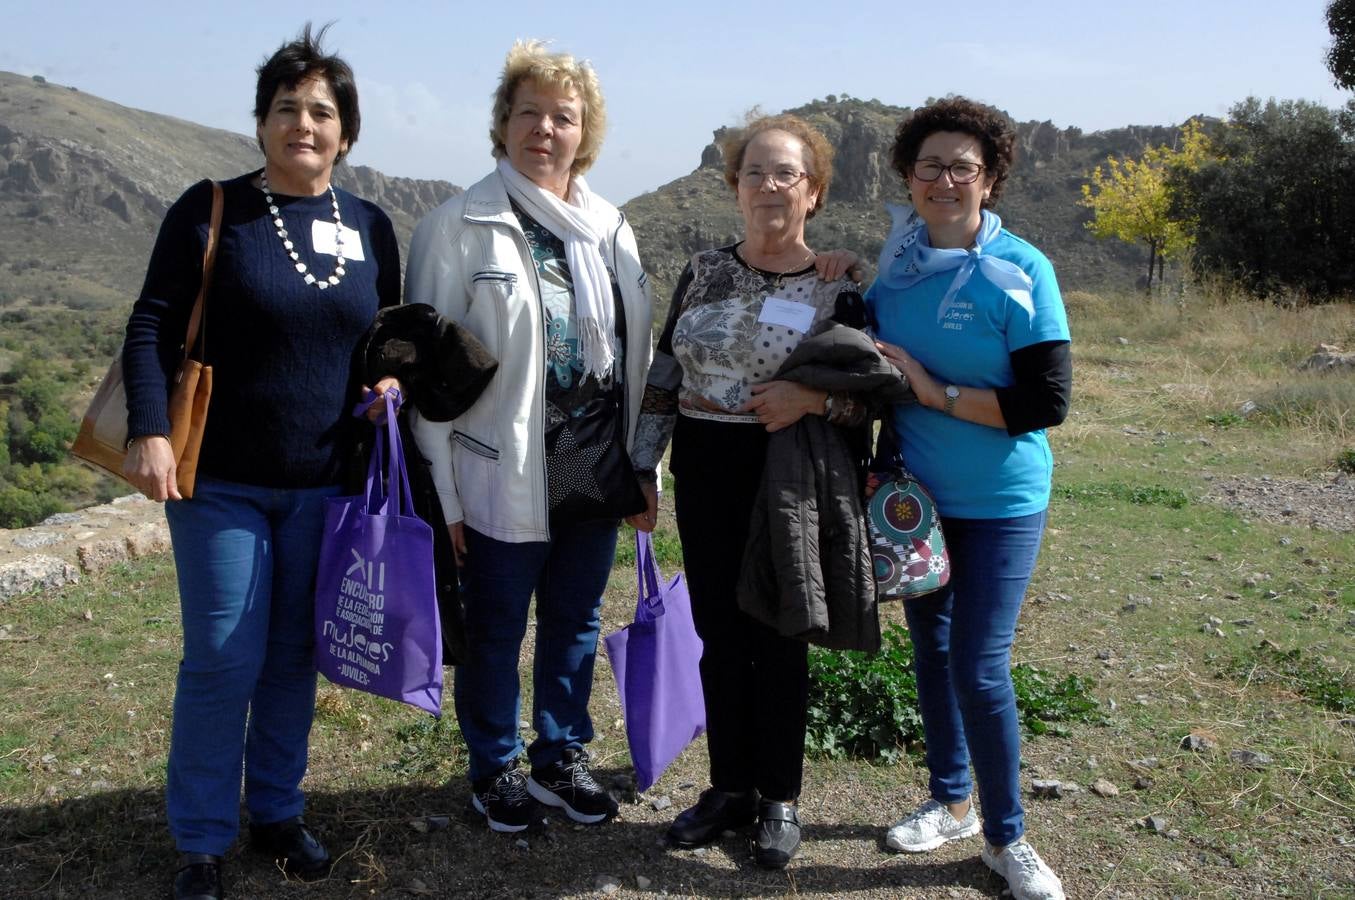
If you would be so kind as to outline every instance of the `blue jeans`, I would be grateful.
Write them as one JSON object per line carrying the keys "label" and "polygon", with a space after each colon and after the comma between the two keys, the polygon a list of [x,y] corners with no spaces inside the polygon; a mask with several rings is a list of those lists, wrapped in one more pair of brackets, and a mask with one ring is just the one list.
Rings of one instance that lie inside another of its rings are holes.
{"label": "blue jeans", "polygon": [[305,800],[299,786],[306,769],[309,733],[313,717],[316,679],[313,658],[314,583],[324,516],[324,500],[341,492],[338,486],[291,490],[267,488],[199,477],[193,499],[166,503],[178,578],[185,644],[176,687],[166,790],[169,826],[178,850],[222,855],[238,834],[242,766],[246,801],[251,820],[262,825],[301,814]]}
{"label": "blue jeans", "polygon": [[1047,513],[1042,512],[1022,517],[1002,519],[943,518],[942,524],[952,566],[951,580],[943,591],[903,603],[914,649],[920,711],[923,719],[931,797],[942,803],[961,802],[972,794],[969,766],[973,765],[983,817],[983,831],[988,843],[998,848],[1014,842],[1025,832],[1019,785],[1020,739],[1018,718],[1009,661],[1019,612],[1040,546]]}
{"label": "blue jeans", "polygon": [[533,726],[538,736],[526,752],[533,767],[556,763],[567,749],[578,749],[593,739],[593,726],[588,711],[599,630],[601,602],[615,554],[619,523],[610,520],[578,524],[554,530],[549,542],[507,543],[466,528],[467,554],[460,578],[469,658],[456,669],[454,693],[457,718],[469,750],[469,776],[472,782],[493,776],[524,752],[518,729],[521,703],[518,662],[532,595],[536,594],[536,628],[533,670]]}

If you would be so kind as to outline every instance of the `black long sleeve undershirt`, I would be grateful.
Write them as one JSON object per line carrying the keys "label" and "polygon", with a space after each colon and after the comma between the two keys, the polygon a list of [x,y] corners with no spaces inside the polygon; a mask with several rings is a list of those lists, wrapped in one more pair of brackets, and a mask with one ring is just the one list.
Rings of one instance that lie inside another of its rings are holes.
{"label": "black long sleeve undershirt", "polygon": [[1013,437],[1044,428],[1057,426],[1063,422],[1069,409],[1072,385],[1072,367],[1069,341],[1044,341],[1010,352],[1010,359],[1015,379],[1014,385],[995,389],[997,400],[1005,421],[1007,433]]}

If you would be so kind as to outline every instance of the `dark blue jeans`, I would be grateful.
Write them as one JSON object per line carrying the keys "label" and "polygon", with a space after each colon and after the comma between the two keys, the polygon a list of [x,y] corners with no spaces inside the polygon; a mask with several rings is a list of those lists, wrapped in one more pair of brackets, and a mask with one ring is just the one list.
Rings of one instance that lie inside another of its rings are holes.
{"label": "dark blue jeans", "polygon": [[914,648],[920,710],[923,719],[931,797],[942,803],[962,802],[973,790],[968,767],[972,762],[982,812],[984,837],[996,848],[1015,842],[1025,832],[1019,785],[1020,733],[1009,662],[1019,611],[1037,558],[1047,514],[1042,512],[1022,517],[1003,519],[943,518],[942,524],[953,570],[949,586],[936,594],[905,601],[905,612]]}
{"label": "dark blue jeans", "polygon": [[238,834],[242,766],[247,807],[252,821],[266,824],[301,814],[305,799],[299,786],[307,766],[308,737],[313,718],[316,678],[313,662],[314,583],[323,526],[324,500],[339,493],[340,488],[274,489],[199,477],[193,499],[166,503],[180,593],[184,645],[175,694],[166,790],[169,828],[179,851],[223,855]]}
{"label": "dark blue jeans", "polygon": [[555,529],[549,542],[507,543],[466,528],[467,557],[460,575],[469,658],[456,669],[454,692],[457,719],[470,751],[469,776],[472,782],[493,775],[524,752],[518,729],[521,702],[518,663],[533,591],[536,596],[536,628],[533,673],[533,726],[538,736],[527,751],[533,767],[558,762],[566,749],[579,749],[595,735],[588,711],[600,623],[600,606],[615,554],[618,529],[617,521],[597,521]]}

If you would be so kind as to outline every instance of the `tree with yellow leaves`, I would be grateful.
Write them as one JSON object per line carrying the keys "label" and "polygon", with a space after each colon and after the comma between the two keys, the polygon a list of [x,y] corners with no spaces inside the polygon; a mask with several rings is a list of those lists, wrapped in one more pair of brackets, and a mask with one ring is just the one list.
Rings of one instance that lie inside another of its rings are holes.
{"label": "tree with yellow leaves", "polygon": [[1149,250],[1146,285],[1151,291],[1155,275],[1161,281],[1166,259],[1177,256],[1194,243],[1194,222],[1173,216],[1170,177],[1174,170],[1197,168],[1208,152],[1206,139],[1198,123],[1191,121],[1184,126],[1177,147],[1159,146],[1146,149],[1139,159],[1108,157],[1104,166],[1097,166],[1082,187],[1083,205],[1093,210],[1094,218],[1085,225],[1097,238],[1113,238],[1129,243],[1146,242]]}

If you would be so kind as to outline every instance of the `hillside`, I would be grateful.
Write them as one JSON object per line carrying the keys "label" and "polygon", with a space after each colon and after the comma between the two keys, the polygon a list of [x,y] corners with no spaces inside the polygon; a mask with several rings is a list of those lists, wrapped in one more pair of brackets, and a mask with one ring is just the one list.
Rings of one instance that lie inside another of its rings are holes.
{"label": "hillside", "polygon": [[[138,288],[157,225],[171,201],[187,186],[201,177],[229,177],[259,165],[259,154],[250,137],[118,105],[76,89],[0,71],[0,306],[58,303],[69,308],[123,307]],[[1089,213],[1079,205],[1079,188],[1088,171],[1110,154],[1135,156],[1146,146],[1172,141],[1175,127],[1133,127],[1093,133],[1035,121],[1019,123],[1019,160],[998,209],[1006,224],[1048,253],[1066,290],[1132,285],[1145,261],[1141,248],[1094,240],[1083,227]],[[883,202],[903,200],[902,184],[888,166],[887,151],[896,125],[910,110],[875,101],[831,96],[792,110],[822,128],[837,149],[837,174],[826,209],[809,225],[815,247],[847,247],[873,262],[888,225]],[[623,207],[636,229],[645,263],[655,277],[662,306],[685,260],[696,250],[729,242],[738,235],[739,224],[732,196],[720,178],[719,127],[691,173],[630,201]],[[391,177],[370,168],[339,166],[336,182],[381,204],[390,213],[403,244],[420,216],[461,189],[447,182]]]}
{"label": "hillside", "polygon": [[[1018,123],[1019,144],[1017,162],[997,209],[1006,225],[1042,249],[1052,259],[1064,290],[1132,286],[1147,260],[1142,249],[1093,239],[1083,226],[1091,214],[1079,205],[1080,187],[1089,171],[1109,155],[1138,155],[1145,147],[1172,141],[1177,131],[1174,127],[1132,127],[1086,134],[1075,128],[1059,129],[1051,121]],[[889,224],[882,204],[906,199],[900,179],[889,167],[888,154],[896,126],[911,110],[871,100],[831,97],[791,110],[821,129],[836,149],[835,176],[826,207],[808,224],[810,245],[824,249],[841,247],[855,250],[873,265]],[[668,293],[689,256],[696,250],[734,241],[741,229],[732,193],[722,180],[722,158],[718,144],[726,129],[719,128],[694,172],[627,203],[624,207],[637,232],[645,265],[655,275],[658,303],[666,307]]]}
{"label": "hillside", "polygon": [[[233,177],[260,165],[261,157],[253,138],[115,104],[79,90],[0,71],[0,306],[61,304],[69,308],[126,307],[139,288],[156,231],[167,208],[196,179]],[[342,165],[336,170],[335,183],[384,206],[404,245],[420,216],[461,190],[449,182],[390,177],[372,169]]]}

